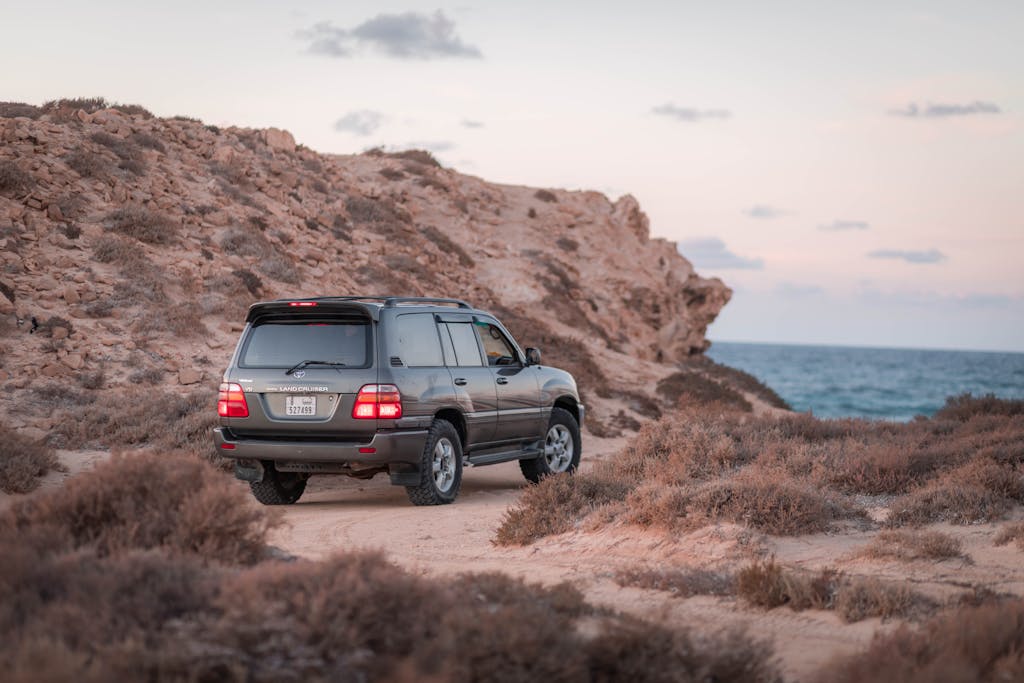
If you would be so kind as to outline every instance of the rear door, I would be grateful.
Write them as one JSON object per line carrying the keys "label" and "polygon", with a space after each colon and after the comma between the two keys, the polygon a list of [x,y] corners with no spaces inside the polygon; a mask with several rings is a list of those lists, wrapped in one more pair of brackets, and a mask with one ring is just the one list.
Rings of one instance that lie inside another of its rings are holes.
{"label": "rear door", "polygon": [[494,441],[497,418],[497,390],[489,369],[485,364],[473,330],[472,317],[466,314],[444,314],[436,316],[445,360],[451,372],[458,402],[462,406],[467,425],[468,441],[471,446]]}
{"label": "rear door", "polygon": [[356,395],[363,385],[376,383],[375,325],[368,311],[355,306],[322,303],[291,307],[286,302],[253,306],[226,381],[238,384],[243,388],[249,410],[248,418],[224,418],[224,424],[241,436],[367,441],[371,440],[377,428],[377,420],[353,419],[352,412]]}
{"label": "rear door", "polygon": [[535,368],[525,366],[524,360],[516,346],[499,326],[492,320],[480,317],[472,326],[483,350],[497,390],[498,417],[495,436],[495,440],[531,440],[540,438],[542,429],[541,418],[540,392]]}

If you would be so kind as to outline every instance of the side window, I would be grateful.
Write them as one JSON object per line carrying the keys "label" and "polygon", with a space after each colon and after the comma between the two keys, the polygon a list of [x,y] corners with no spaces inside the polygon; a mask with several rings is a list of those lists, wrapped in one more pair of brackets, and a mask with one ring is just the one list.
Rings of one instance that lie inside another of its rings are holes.
{"label": "side window", "polygon": [[456,360],[457,366],[482,366],[483,362],[477,344],[477,338],[471,323],[445,323],[441,326],[449,332]]}
{"label": "side window", "polygon": [[393,330],[395,345],[394,352],[401,357],[407,367],[435,367],[443,365],[442,352],[433,315],[428,313],[401,314],[396,318]]}
{"label": "side window", "polygon": [[489,366],[514,364],[518,356],[499,328],[494,325],[483,323],[476,323],[474,327],[481,341]]}
{"label": "side window", "polygon": [[438,323],[438,329],[441,339],[445,365],[453,367],[458,365],[456,358],[451,336],[446,323]]}

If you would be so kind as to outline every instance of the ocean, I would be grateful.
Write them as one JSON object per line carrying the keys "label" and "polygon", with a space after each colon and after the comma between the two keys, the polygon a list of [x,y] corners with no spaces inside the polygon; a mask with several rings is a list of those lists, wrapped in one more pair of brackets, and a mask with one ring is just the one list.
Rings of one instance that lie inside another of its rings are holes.
{"label": "ocean", "polygon": [[1002,398],[1024,398],[1024,353],[926,350],[721,342],[714,342],[707,355],[716,361],[748,372],[772,388],[797,411],[810,411],[818,417],[860,417],[906,421],[917,415],[931,416],[943,405],[947,396],[970,392],[976,395],[992,393]]}

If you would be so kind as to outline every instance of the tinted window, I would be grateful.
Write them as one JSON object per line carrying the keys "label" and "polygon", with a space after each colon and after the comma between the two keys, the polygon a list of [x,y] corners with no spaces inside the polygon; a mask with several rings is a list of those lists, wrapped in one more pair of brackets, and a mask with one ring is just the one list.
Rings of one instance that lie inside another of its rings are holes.
{"label": "tinted window", "polygon": [[456,359],[457,366],[482,366],[483,363],[477,343],[476,333],[472,330],[472,323],[448,323],[444,325],[450,333]]}
{"label": "tinted window", "polygon": [[243,367],[259,367],[286,368],[305,360],[312,360],[342,363],[351,367],[363,367],[368,366],[370,331],[369,325],[361,323],[339,323],[317,322],[313,323],[275,323],[259,325],[252,328],[242,353],[239,365]]}
{"label": "tinted window", "polygon": [[413,367],[430,367],[443,365],[441,348],[433,314],[427,313],[407,314],[398,316],[392,329],[395,343],[392,353],[401,357],[406,366]]}
{"label": "tinted window", "polygon": [[485,323],[478,323],[474,326],[482,344],[489,365],[497,365],[500,359],[505,359],[503,364],[515,362],[518,356],[497,326]]}

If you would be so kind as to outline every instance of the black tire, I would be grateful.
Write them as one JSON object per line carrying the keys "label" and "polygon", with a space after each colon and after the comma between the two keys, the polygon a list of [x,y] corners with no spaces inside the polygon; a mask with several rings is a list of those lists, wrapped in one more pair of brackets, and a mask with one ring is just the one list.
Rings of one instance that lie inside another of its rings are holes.
{"label": "black tire", "polygon": [[[564,408],[554,407],[552,411],[545,439],[545,451],[538,458],[519,461],[521,470],[525,478],[531,482],[538,483],[542,478],[554,474],[575,472],[580,462],[582,444],[579,426],[574,416]],[[567,436],[569,441],[560,440]]]}
{"label": "black tire", "polygon": [[255,498],[264,505],[289,505],[298,501],[306,487],[308,476],[300,473],[284,472],[278,472],[270,462],[264,462],[264,479],[259,482],[250,482],[250,488]]}
{"label": "black tire", "polygon": [[[446,420],[436,419],[431,427],[419,462],[420,482],[417,486],[405,486],[408,497],[413,504],[419,506],[449,504],[456,499],[461,485],[463,452],[460,438],[454,426]],[[434,469],[436,460],[439,469]]]}

